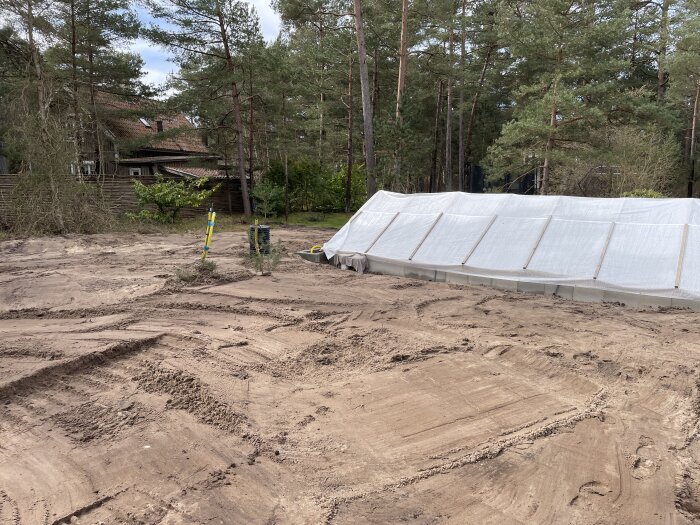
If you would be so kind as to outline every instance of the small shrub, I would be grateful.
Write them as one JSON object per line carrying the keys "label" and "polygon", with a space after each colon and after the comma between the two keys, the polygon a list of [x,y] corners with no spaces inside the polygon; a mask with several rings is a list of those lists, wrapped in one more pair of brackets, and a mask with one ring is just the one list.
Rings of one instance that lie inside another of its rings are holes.
{"label": "small shrub", "polygon": [[175,274],[178,280],[188,283],[193,281],[196,279],[197,275],[191,268],[181,267],[175,269]]}
{"label": "small shrub", "polygon": [[216,269],[216,264],[214,261],[210,260],[205,260],[198,263],[198,268],[203,272],[213,273]]}
{"label": "small shrub", "polygon": [[214,261],[207,260],[198,262],[193,265],[189,265],[182,267],[175,268],[175,275],[178,280],[182,282],[191,284],[196,283],[205,283],[221,279],[221,276],[216,271],[216,264]]}
{"label": "small shrub", "polygon": [[273,271],[277,268],[285,252],[284,248],[280,240],[276,244],[270,246],[268,254],[262,253],[251,253],[249,256],[251,262],[256,272],[261,275],[271,275]]}
{"label": "small shrub", "polygon": [[655,190],[646,188],[647,189],[636,189],[629,191],[623,192],[621,196],[623,197],[644,198],[662,198],[665,196],[659,192]]}

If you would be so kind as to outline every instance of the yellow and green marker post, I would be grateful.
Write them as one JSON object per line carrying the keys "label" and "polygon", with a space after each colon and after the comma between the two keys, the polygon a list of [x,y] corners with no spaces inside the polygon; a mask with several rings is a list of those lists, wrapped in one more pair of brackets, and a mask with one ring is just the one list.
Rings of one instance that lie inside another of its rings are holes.
{"label": "yellow and green marker post", "polygon": [[205,260],[210,249],[211,240],[212,238],[215,221],[216,216],[216,212],[213,212],[211,208],[208,213],[208,218],[204,244],[202,252],[201,260],[204,261]]}

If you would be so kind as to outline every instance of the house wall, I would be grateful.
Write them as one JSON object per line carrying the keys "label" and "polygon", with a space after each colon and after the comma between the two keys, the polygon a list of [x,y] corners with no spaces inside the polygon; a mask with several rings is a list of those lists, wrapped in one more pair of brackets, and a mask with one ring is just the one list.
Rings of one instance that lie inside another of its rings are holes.
{"label": "house wall", "polygon": [[0,174],[0,229],[7,223],[10,211],[10,200],[17,176],[8,174]]}

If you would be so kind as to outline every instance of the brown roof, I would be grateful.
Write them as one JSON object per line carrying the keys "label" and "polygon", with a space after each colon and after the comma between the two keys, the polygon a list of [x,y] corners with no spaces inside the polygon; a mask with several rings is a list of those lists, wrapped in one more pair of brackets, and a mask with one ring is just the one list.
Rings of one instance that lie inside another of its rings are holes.
{"label": "brown roof", "polygon": [[211,161],[220,159],[215,155],[203,155],[199,154],[197,155],[162,155],[143,157],[136,157],[121,159],[119,160],[120,164],[129,164],[133,165],[146,164],[155,164],[186,163],[192,161],[201,161],[206,160]]}
{"label": "brown roof", "polygon": [[[139,149],[148,149],[175,152],[198,153],[208,153],[208,148],[204,145],[200,134],[192,123],[181,113],[174,113],[157,115],[158,103],[147,99],[126,100],[105,94],[100,94],[98,100],[101,107],[108,112],[113,109],[115,113],[121,113],[112,118],[106,117],[108,130],[118,139],[138,143]],[[163,129],[163,134],[157,130],[157,121],[162,121]]]}
{"label": "brown roof", "polygon": [[211,168],[193,167],[183,167],[179,165],[173,166],[164,165],[160,168],[167,173],[178,175],[190,176],[196,178],[208,178],[212,179],[217,178],[225,178],[225,173],[220,170]]}

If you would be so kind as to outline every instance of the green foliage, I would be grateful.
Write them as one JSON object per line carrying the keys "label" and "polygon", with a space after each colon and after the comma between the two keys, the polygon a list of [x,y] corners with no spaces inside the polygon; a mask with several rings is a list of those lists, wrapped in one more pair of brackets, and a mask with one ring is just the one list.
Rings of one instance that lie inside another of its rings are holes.
{"label": "green foliage", "polygon": [[[341,170],[324,174],[321,181],[321,191],[316,200],[315,211],[321,211],[326,213],[343,211],[345,207],[345,197],[347,177],[347,168],[343,167]],[[363,171],[357,169],[353,169],[351,184],[351,209],[356,210],[365,202],[367,193],[366,190],[365,175]]]}
{"label": "green foliage", "polygon": [[[317,162],[303,157],[288,162],[288,176],[289,182],[290,204],[292,210],[313,210],[322,189],[322,179],[327,171]],[[285,183],[284,166],[283,162],[275,162],[270,167],[265,176],[265,180],[268,180],[274,184],[283,188]]]}
{"label": "green foliage", "polygon": [[276,243],[270,246],[267,254],[262,252],[257,251],[249,254],[249,259],[256,272],[261,275],[271,275],[273,271],[277,268],[283,257],[286,251],[280,240]]}
{"label": "green foliage", "polygon": [[612,196],[616,196],[631,191],[638,191],[641,187],[662,194],[671,192],[679,181],[680,177],[679,169],[681,162],[681,153],[678,143],[673,135],[654,128],[647,129],[636,126],[625,126],[610,129],[607,148],[603,148],[605,164],[619,166],[619,175],[613,179]]}
{"label": "green foliage", "polygon": [[[690,174],[689,134],[700,71],[700,0],[631,3],[625,0],[475,0],[461,13],[462,3],[444,0],[411,0],[408,12],[408,60],[405,91],[399,104],[401,119],[396,118],[396,79],[402,11],[391,1],[363,0],[377,167],[374,174],[380,188],[409,192],[424,191],[431,175],[441,191],[458,171],[458,146],[466,145],[467,164],[483,166],[493,186],[548,165],[552,192],[590,194],[580,186],[596,172],[622,174],[597,191],[615,195],[646,187],[669,195],[681,193],[680,171]],[[283,160],[288,159],[291,210],[323,214],[344,209],[344,166],[358,164],[352,175],[352,208],[363,203],[363,120],[356,39],[346,0],[273,0],[283,22],[279,39],[265,43],[254,7],[244,0],[144,0],[153,23],[141,30],[132,4],[125,0],[35,0],[32,18],[22,1],[0,0],[0,8],[9,14],[0,31],[0,106],[18,113],[0,121],[3,149],[14,170],[30,171],[23,150],[9,143],[15,122],[50,113],[62,117],[65,143],[73,146],[72,161],[93,160],[103,169],[112,155],[107,122],[127,111],[101,109],[99,99],[104,95],[143,93],[141,57],[124,51],[137,36],[168,49],[179,69],[166,86],[174,92],[167,105],[193,117],[210,147],[230,167],[245,169],[266,194],[255,192],[259,210],[266,216],[281,211],[279,188],[284,187]],[[141,218],[172,221],[166,212],[145,211]],[[447,85],[451,86],[452,122],[447,121]],[[133,145],[119,138],[120,154]],[[450,128],[452,147],[445,143]],[[444,172],[450,162],[454,173]],[[459,55],[465,37],[464,56]]]}
{"label": "green foliage", "polygon": [[634,189],[636,190],[627,191],[622,193],[621,197],[646,198],[662,198],[665,196],[658,191],[651,189]]}
{"label": "green foliage", "polygon": [[[325,213],[343,211],[345,207],[345,188],[347,177],[347,170],[345,166],[336,171],[322,168],[319,164],[306,158],[301,158],[288,162],[288,170],[291,211],[316,211]],[[351,185],[351,209],[358,209],[366,199],[365,173],[356,167],[353,170]],[[284,164],[276,162],[272,164],[266,173],[264,180],[284,189]]]}
{"label": "green foliage", "polygon": [[256,205],[255,212],[266,218],[275,215],[284,210],[284,188],[275,184],[270,179],[266,179],[256,185],[252,193],[253,198],[255,199]]}
{"label": "green foliage", "polygon": [[199,207],[219,189],[219,184],[210,189],[205,189],[208,179],[204,178],[189,180],[165,180],[160,176],[154,184],[146,185],[137,180],[133,180],[133,187],[138,199],[142,206],[155,205],[159,211],[142,210],[139,214],[133,216],[134,219],[143,220],[151,220],[164,223],[176,221],[179,210],[185,207]]}

